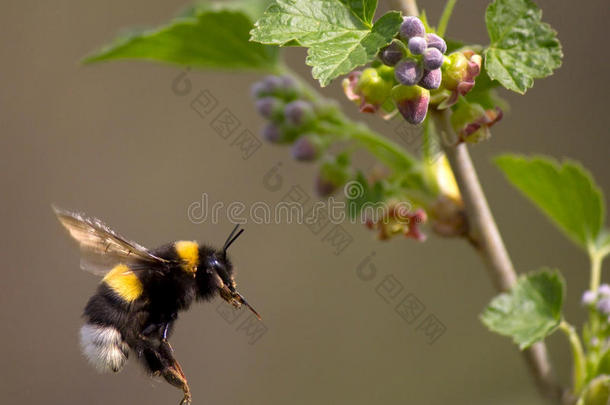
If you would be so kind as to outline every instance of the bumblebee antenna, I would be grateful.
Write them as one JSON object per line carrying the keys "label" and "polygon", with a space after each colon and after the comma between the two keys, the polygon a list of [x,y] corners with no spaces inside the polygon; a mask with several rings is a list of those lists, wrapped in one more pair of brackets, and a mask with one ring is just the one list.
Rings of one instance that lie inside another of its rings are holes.
{"label": "bumblebee antenna", "polygon": [[241,229],[228,243],[224,249],[224,250],[226,254],[226,251],[229,247],[244,231],[244,229]]}
{"label": "bumblebee antenna", "polygon": [[223,247],[223,251],[226,255],[226,251],[230,246],[244,231],[244,229],[239,230],[239,232],[237,232],[239,228],[239,224],[234,227],[234,228],[228,237]]}
{"label": "bumblebee antenna", "polygon": [[226,240],[223,246],[223,250],[227,250],[226,249],[231,239],[239,227],[239,224],[237,224],[233,229]]}

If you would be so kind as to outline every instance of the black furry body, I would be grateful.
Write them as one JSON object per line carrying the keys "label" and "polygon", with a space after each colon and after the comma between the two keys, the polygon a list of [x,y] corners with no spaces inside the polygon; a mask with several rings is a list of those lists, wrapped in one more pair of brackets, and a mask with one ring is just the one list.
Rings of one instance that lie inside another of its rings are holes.
{"label": "black furry body", "polygon": [[[202,268],[194,274],[189,273],[184,270],[173,243],[168,244],[150,252],[156,256],[168,261],[166,265],[150,268],[150,263],[131,263],[131,267],[144,269],[134,272],[142,284],[143,290],[141,296],[131,302],[126,301],[107,284],[103,282],[99,285],[96,292],[89,300],[83,313],[88,324],[112,327],[119,331],[123,340],[136,355],[140,358],[148,371],[153,374],[164,370],[167,354],[160,352],[161,344],[171,333],[172,327],[180,312],[188,309],[195,300],[206,300],[211,298],[218,292],[218,284],[213,274]],[[199,247],[200,260],[204,262],[215,253],[211,248]]]}

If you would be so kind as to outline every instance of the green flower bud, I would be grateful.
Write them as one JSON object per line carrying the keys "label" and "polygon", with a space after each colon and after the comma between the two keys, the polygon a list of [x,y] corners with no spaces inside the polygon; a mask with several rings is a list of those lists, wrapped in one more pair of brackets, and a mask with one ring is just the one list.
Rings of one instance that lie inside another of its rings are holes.
{"label": "green flower bud", "polygon": [[458,85],[462,79],[466,70],[468,66],[468,61],[462,53],[458,52],[454,52],[448,56],[448,63],[443,63],[442,70],[442,86],[447,89],[452,90],[456,89]]}
{"label": "green flower bud", "polygon": [[[384,79],[378,70],[374,68],[368,68],[363,71],[356,87],[356,92],[362,94],[366,102],[376,106],[381,104],[389,97],[393,82]],[[386,75],[386,69],[382,69],[383,74]]]}
{"label": "green flower bud", "polygon": [[503,115],[502,110],[497,107],[495,109],[485,110],[481,105],[474,103],[468,103],[465,99],[461,98],[454,110],[451,116],[451,123],[454,130],[459,136],[461,141],[472,143],[480,142],[489,138],[490,134],[489,128],[501,119]]}
{"label": "green flower bud", "polygon": [[436,102],[436,96],[434,104],[436,104],[438,109],[448,108],[456,103],[460,95],[466,95],[474,86],[476,77],[480,72],[482,60],[481,56],[470,50],[466,49],[461,51],[453,53],[443,61],[442,70],[442,77],[441,88],[450,91],[449,97]]}
{"label": "green flower bud", "polygon": [[394,69],[394,68],[389,66],[383,65],[379,65],[376,69],[380,77],[385,81],[392,84],[392,85],[395,84]]}
{"label": "green flower bud", "polygon": [[607,405],[610,400],[610,382],[607,377],[608,376],[601,375],[591,381],[586,388],[584,393],[582,397],[583,399],[583,404],[590,405]]}
{"label": "green flower bud", "polygon": [[320,167],[319,173],[316,179],[316,185],[315,187],[317,194],[323,197],[327,197],[333,193],[344,184],[346,183],[351,176],[351,172],[349,159],[346,158],[346,155],[339,155],[336,159],[330,158],[322,163]]}

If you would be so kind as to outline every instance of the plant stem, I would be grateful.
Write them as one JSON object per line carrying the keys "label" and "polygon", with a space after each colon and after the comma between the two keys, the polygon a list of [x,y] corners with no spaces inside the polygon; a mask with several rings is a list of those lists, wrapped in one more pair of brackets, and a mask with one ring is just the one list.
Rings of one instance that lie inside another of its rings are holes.
{"label": "plant stem", "polygon": [[447,27],[457,0],[448,0],[443,11],[436,31],[439,36],[444,37],[446,32]]}
{"label": "plant stem", "polygon": [[480,184],[466,145],[462,143],[455,145],[455,140],[457,136],[454,132],[449,121],[450,111],[446,110],[440,112],[431,112],[444,150],[455,176],[464,202],[469,224],[469,235],[486,262],[496,289],[502,292],[509,291],[516,282],[517,278],[514,268],[497,227]]}
{"label": "plant stem", "polygon": [[593,251],[590,253],[591,269],[590,290],[594,292],[598,290],[601,280],[601,272],[603,256],[596,251]]}
{"label": "plant stem", "polygon": [[395,162],[391,165],[395,168],[398,163],[404,169],[408,170],[412,168],[416,165],[416,160],[404,149],[385,137],[369,129],[366,125],[359,123],[351,123],[346,120],[346,128],[351,138],[359,142],[366,147],[376,156],[387,163],[388,158]]}
{"label": "plant stem", "polygon": [[[430,112],[435,122],[443,148],[453,171],[461,193],[465,207],[469,229],[469,239],[486,263],[491,277],[496,288],[502,292],[508,291],[516,282],[517,276],[489,207],[465,143],[456,143],[457,136],[454,132],[450,123],[450,113],[448,109],[440,112]],[[525,359],[541,394],[555,403],[569,403],[568,399],[564,399],[564,390],[554,379],[545,344],[540,341],[524,351]]]}
{"label": "plant stem", "polygon": [[400,9],[401,9],[408,15],[418,16],[419,14],[416,0],[397,0],[399,10]]}
{"label": "plant stem", "polygon": [[574,394],[579,395],[584,386],[586,375],[586,371],[585,354],[580,339],[573,326],[564,320],[560,323],[559,327],[566,335],[572,349],[573,355],[573,365],[574,369],[573,374]]}

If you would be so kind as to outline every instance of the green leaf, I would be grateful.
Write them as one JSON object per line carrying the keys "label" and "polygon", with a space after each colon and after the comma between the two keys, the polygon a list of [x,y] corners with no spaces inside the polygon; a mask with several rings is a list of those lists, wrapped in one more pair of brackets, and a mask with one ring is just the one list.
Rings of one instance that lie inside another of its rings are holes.
{"label": "green leaf", "polygon": [[380,48],[389,44],[398,31],[402,18],[399,12],[390,12],[381,17],[375,24],[371,25],[376,1],[364,0],[276,0],[255,24],[255,28],[251,32],[251,41],[282,46],[296,45],[309,48],[306,63],[313,67],[312,71],[313,77],[319,80],[321,85],[325,86],[334,78],[350,72],[357,67],[371,62],[376,56]]}
{"label": "green leaf", "polygon": [[377,4],[377,0],[340,0],[345,6],[349,8],[352,13],[361,21],[366,25],[370,27],[376,10]]}
{"label": "green leaf", "polygon": [[208,2],[198,3],[196,7],[198,7],[202,10],[209,9],[209,10],[218,11],[226,10],[241,11],[248,15],[253,24],[258,18],[260,18],[266,9],[270,4],[272,0],[231,0],[233,1],[213,2]]}
{"label": "green leaf", "polygon": [[503,171],[511,183],[515,186],[533,202],[574,241],[585,249],[594,249],[597,240],[604,222],[605,208],[601,191],[594,181],[590,173],[575,162],[567,161],[561,165],[552,159],[544,157],[527,158],[514,155],[506,155],[496,158],[495,162]]}
{"label": "green leaf", "polygon": [[482,322],[491,330],[502,335],[512,337],[515,343],[519,345],[520,349],[524,349],[541,340],[555,331],[561,322],[561,311],[564,295],[564,281],[557,271],[546,270],[520,277],[517,283],[510,292],[501,294],[492,300],[481,316]]}
{"label": "green leaf", "polygon": [[523,94],[532,86],[535,78],[543,78],[552,74],[561,64],[562,54],[561,45],[556,36],[556,32],[548,24],[541,22],[542,12],[531,0],[495,0],[486,10],[486,23],[491,43],[485,51],[485,65],[491,78],[497,80],[507,89]]}
{"label": "green leaf", "polygon": [[206,5],[189,10],[163,27],[121,37],[91,56],[85,58],[84,62],[89,63],[121,59],[143,59],[202,68],[225,69],[232,70],[239,69],[273,71],[277,68],[277,49],[249,41],[249,32],[252,27],[252,17],[255,13],[254,8],[247,12],[237,9],[236,2],[228,3],[228,8],[236,8],[226,10],[217,5]]}

